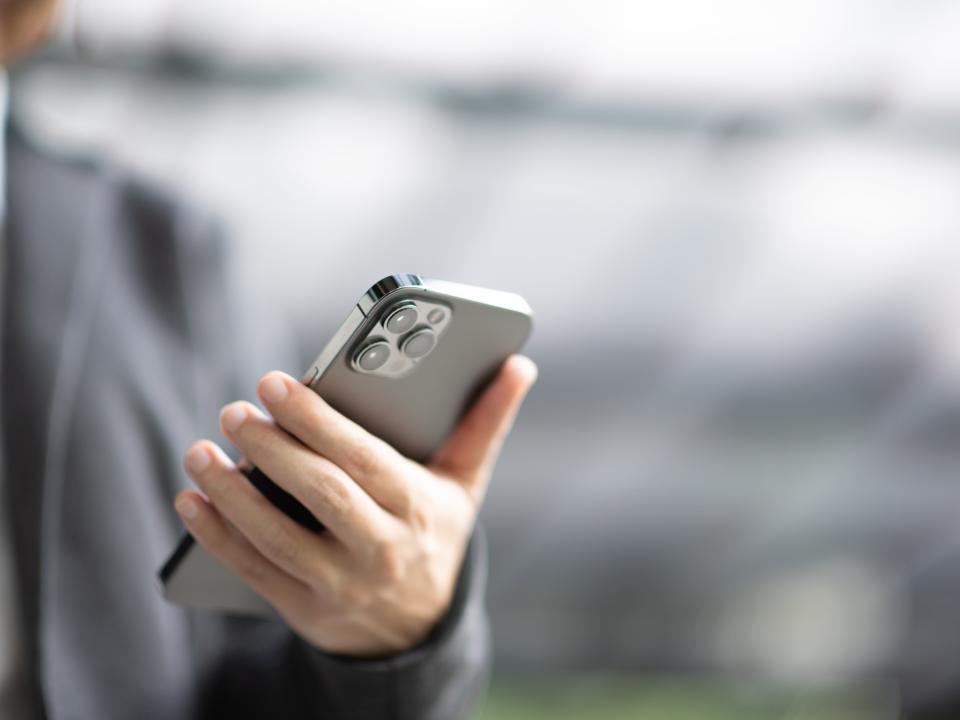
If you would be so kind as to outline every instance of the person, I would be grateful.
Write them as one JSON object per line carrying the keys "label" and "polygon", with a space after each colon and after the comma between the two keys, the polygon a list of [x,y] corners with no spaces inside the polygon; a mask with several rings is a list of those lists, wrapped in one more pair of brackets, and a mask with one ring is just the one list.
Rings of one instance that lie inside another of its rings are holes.
{"label": "person", "polygon": [[[215,223],[177,196],[137,179],[102,159],[61,157],[41,147],[11,121],[6,122],[4,146],[2,361],[3,514],[0,519],[0,567],[10,575],[0,599],[0,716],[15,718],[453,718],[466,716],[485,684],[489,647],[483,601],[485,566],[483,536],[474,522],[501,445],[537,372],[532,360],[512,356],[429,465],[416,464],[342,416],[294,379],[278,370],[261,377],[256,390],[269,416],[247,401],[230,402],[219,413],[220,429],[237,450],[305,504],[330,531],[319,536],[304,530],[264,500],[216,442],[194,438],[217,431],[209,423],[225,400],[239,397],[248,381],[236,340],[241,334],[222,269],[226,247]],[[176,608],[163,601],[151,580],[182,528],[177,516],[199,543],[273,605],[277,619],[255,620]],[[57,18],[55,0],[0,0],[0,62],[21,58],[50,34]],[[178,458],[188,446],[183,465],[197,488],[186,488]]]}

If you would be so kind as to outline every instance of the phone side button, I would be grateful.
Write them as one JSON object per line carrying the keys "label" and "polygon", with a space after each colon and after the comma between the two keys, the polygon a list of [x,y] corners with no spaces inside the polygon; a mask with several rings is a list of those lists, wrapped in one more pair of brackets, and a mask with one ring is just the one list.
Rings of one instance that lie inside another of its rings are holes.
{"label": "phone side button", "polygon": [[320,373],[319,369],[315,365],[307,372],[302,380],[303,384],[309,387],[315,382],[318,377]]}

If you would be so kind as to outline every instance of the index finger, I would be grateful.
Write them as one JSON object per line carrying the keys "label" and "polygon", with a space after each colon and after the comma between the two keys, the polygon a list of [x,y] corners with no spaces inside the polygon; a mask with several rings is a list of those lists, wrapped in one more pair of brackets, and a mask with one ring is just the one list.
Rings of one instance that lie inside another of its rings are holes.
{"label": "index finger", "polygon": [[328,459],[341,468],[382,507],[391,512],[404,512],[410,495],[405,473],[398,470],[409,461],[392,447],[334,409],[315,392],[293,378],[281,372],[270,372],[262,379],[258,387],[258,394],[277,423],[306,446]]}

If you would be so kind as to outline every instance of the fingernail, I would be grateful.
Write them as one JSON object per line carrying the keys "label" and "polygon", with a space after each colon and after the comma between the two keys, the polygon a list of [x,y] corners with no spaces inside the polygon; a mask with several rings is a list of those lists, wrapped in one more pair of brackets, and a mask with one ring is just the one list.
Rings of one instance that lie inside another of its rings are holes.
{"label": "fingernail", "polygon": [[524,372],[526,373],[530,385],[534,384],[538,378],[539,370],[535,362],[527,356],[518,356],[516,362],[521,365],[525,366]]}
{"label": "fingernail", "polygon": [[288,393],[286,383],[281,379],[274,375],[270,375],[262,380],[260,387],[260,393],[265,400],[271,403],[278,403],[285,399]]}
{"label": "fingernail", "polygon": [[244,407],[238,404],[232,404],[223,409],[221,413],[221,421],[224,427],[227,432],[235,432],[242,424],[246,418],[247,413]]}
{"label": "fingernail", "polygon": [[197,446],[190,449],[185,458],[185,462],[189,470],[194,474],[198,474],[204,471],[209,465],[211,460],[209,452],[203,447]]}
{"label": "fingernail", "polygon": [[539,375],[539,368],[537,364],[531,361],[532,368],[532,372],[531,385],[535,383],[538,379]]}
{"label": "fingernail", "polygon": [[195,518],[199,512],[195,502],[186,497],[179,497],[175,503],[175,508],[180,516],[187,520],[191,520]]}

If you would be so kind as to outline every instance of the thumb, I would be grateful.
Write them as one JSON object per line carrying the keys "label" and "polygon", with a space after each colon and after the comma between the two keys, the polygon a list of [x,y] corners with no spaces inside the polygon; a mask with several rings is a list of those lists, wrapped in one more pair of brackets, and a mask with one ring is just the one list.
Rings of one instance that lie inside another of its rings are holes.
{"label": "thumb", "polygon": [[513,355],[504,362],[494,379],[475,402],[450,437],[433,458],[431,467],[440,473],[451,476],[462,484],[478,503],[482,498],[491,473],[505,438],[511,429],[514,419],[525,396],[536,380],[538,371],[534,362],[525,356]]}

